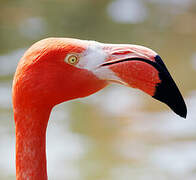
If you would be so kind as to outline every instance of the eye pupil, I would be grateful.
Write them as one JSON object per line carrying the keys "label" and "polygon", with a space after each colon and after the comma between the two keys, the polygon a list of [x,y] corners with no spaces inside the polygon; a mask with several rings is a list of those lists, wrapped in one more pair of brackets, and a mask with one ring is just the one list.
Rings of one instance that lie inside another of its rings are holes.
{"label": "eye pupil", "polygon": [[67,57],[67,62],[72,65],[74,65],[78,63],[78,57],[74,55],[71,55]]}

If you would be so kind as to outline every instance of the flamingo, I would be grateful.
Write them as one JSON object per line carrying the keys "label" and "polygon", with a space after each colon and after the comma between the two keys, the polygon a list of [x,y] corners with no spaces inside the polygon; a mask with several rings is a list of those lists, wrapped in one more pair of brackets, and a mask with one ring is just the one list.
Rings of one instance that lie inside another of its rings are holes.
{"label": "flamingo", "polygon": [[25,53],[19,62],[14,76],[12,92],[13,100],[13,107],[15,123],[16,139],[16,180],[47,180],[46,149],[46,133],[47,125],[52,108],[58,104],[73,99],[85,97],[95,93],[114,81],[115,82],[130,87],[137,88],[148,94],[154,98],[166,104],[177,114],[182,117],[186,118],[187,111],[185,103],[181,94],[161,58],[157,53],[150,49],[139,45],[123,44],[107,44],[94,41],[82,40],[70,38],[48,38],[37,42],[30,47]]}

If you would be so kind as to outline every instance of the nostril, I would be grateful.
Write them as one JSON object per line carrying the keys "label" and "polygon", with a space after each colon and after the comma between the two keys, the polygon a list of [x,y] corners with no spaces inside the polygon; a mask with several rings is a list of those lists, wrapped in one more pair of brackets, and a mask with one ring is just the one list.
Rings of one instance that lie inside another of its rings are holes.
{"label": "nostril", "polygon": [[112,51],[112,55],[123,55],[133,53],[133,51],[127,50],[117,50],[113,52]]}

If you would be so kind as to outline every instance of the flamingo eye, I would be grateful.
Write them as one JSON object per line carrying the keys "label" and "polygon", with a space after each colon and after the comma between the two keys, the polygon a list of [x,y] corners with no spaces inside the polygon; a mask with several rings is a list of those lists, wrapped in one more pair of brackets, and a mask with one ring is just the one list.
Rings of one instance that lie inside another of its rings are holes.
{"label": "flamingo eye", "polygon": [[78,56],[71,54],[72,55],[68,55],[65,60],[68,64],[75,65],[77,64],[79,60]]}

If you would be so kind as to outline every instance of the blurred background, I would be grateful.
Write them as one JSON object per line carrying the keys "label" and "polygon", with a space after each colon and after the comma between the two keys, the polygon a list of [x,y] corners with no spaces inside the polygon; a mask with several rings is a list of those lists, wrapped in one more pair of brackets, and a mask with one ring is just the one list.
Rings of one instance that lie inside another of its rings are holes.
{"label": "blurred background", "polygon": [[126,180],[130,179],[137,180],[196,180],[196,174],[196,73],[196,0],[42,0],[38,1],[28,0],[0,0],[0,7],[0,180],[15,180],[15,148],[14,125],[11,98],[11,89],[13,76],[17,63],[25,51],[32,43],[47,37],[70,37],[94,40],[110,43],[127,43],[144,45],[157,51],[163,59],[185,98],[188,108],[188,116],[186,121],[175,114],[165,105],[153,99],[140,91],[117,85],[113,85],[87,98],[75,100],[56,106],[51,115],[47,135],[48,174],[50,180]]}

